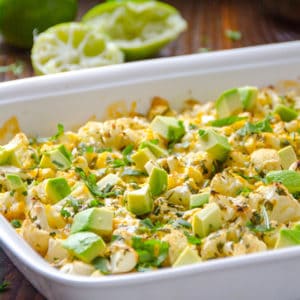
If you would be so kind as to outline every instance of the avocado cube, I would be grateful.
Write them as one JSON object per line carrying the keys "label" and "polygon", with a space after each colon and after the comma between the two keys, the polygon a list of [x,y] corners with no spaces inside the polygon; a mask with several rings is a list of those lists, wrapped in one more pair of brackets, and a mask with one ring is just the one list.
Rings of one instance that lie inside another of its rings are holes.
{"label": "avocado cube", "polygon": [[86,263],[90,263],[93,259],[99,256],[103,255],[106,248],[105,242],[99,236],[92,232],[77,232],[79,233],[72,234],[62,243],[63,247],[67,249],[70,253],[79,259]]}
{"label": "avocado cube", "polygon": [[279,233],[279,235],[275,245],[275,248],[282,248],[292,246],[300,245],[300,231],[296,229],[281,229]]}
{"label": "avocado cube", "polygon": [[205,203],[206,204],[207,204],[209,200],[210,192],[202,192],[204,193],[195,194],[191,195],[190,200],[190,209],[196,208],[199,207],[203,207]]}
{"label": "avocado cube", "polygon": [[298,116],[298,112],[295,110],[294,109],[282,104],[277,104],[274,110],[275,114],[276,113],[280,116],[281,120],[285,122],[289,122],[297,118]]}
{"label": "avocado cube", "polygon": [[54,204],[67,196],[71,193],[71,190],[68,184],[66,179],[62,177],[56,177],[58,178],[53,178],[45,180],[44,186],[45,188],[45,193],[48,200],[48,203],[53,204]]}
{"label": "avocado cube", "polygon": [[12,152],[8,151],[5,147],[0,146],[0,165],[3,165],[8,164],[11,153]]}
{"label": "avocado cube", "polygon": [[297,157],[293,147],[290,145],[278,151],[278,154],[280,158],[280,162],[283,169],[289,169],[290,166],[295,162],[297,162]]}
{"label": "avocado cube", "polygon": [[176,260],[172,266],[175,267],[177,267],[192,264],[197,263],[202,261],[200,256],[198,255],[197,251],[187,246],[181,253]]}
{"label": "avocado cube", "polygon": [[62,170],[66,170],[70,168],[71,166],[71,161],[69,157],[68,153],[64,145],[59,145],[59,146],[52,150],[43,153],[39,166],[42,168],[50,168]]}
{"label": "avocado cube", "polygon": [[238,90],[242,103],[244,109],[246,110],[250,110],[255,104],[258,94],[258,88],[256,87],[249,86],[246,86],[238,88]]}
{"label": "avocado cube", "polygon": [[183,137],[185,133],[185,129],[182,121],[178,120],[177,119],[173,117],[163,116],[156,116],[153,120],[151,124],[151,126],[152,130],[164,138],[169,142],[178,142]]}
{"label": "avocado cube", "polygon": [[125,194],[125,201],[127,210],[134,214],[138,216],[146,214],[151,212],[153,208],[153,200],[150,192],[150,188],[148,184],[147,184],[141,188],[137,190],[129,191]]}
{"label": "avocado cube", "polygon": [[8,145],[0,146],[0,165],[12,165],[17,167],[21,167],[21,163],[16,155],[17,145],[15,144],[6,144]]}
{"label": "avocado cube", "polygon": [[240,98],[240,95],[237,88],[235,88],[226,91],[222,93],[220,97],[217,100],[215,106],[216,104],[216,109],[218,117],[219,118],[225,118],[239,113],[243,111],[243,106],[242,102]]}
{"label": "avocado cube", "polygon": [[231,148],[230,144],[228,142],[227,138],[217,133],[212,129],[208,129],[206,130],[199,130],[199,136],[200,144],[205,151],[209,153],[212,157],[212,158],[220,161],[224,161],[226,158]]}
{"label": "avocado cube", "polygon": [[97,182],[97,186],[98,186],[100,190],[106,189],[105,188],[107,185],[114,186],[122,182],[119,176],[115,174],[110,173],[101,179]]}
{"label": "avocado cube", "polygon": [[147,148],[154,154],[156,158],[164,157],[168,156],[168,151],[159,146],[155,144],[150,141],[145,141],[141,143],[140,148],[140,149],[144,149]]}
{"label": "avocado cube", "polygon": [[156,160],[156,156],[153,154],[149,148],[144,148],[140,149],[131,156],[132,161],[134,162],[137,168],[137,169],[144,170],[145,170],[145,165],[148,161],[152,160]]}
{"label": "avocado cube", "polygon": [[216,203],[209,203],[209,204],[205,206],[202,210],[194,215],[192,221],[192,229],[194,234],[202,238],[202,237],[206,237],[209,233],[217,230],[222,227],[221,211],[219,207]]}
{"label": "avocado cube", "polygon": [[26,187],[24,183],[20,177],[19,175],[15,174],[6,174],[6,178],[8,182],[9,188],[12,191],[19,191],[21,193],[26,192]]}
{"label": "avocado cube", "polygon": [[93,208],[87,209],[76,214],[74,218],[73,223],[71,227],[71,234],[78,232],[85,231],[89,231],[93,232],[102,236],[107,236],[111,235],[113,228],[113,211],[109,209],[102,207],[104,208]]}
{"label": "avocado cube", "polygon": [[166,171],[164,169],[156,167],[153,167],[151,171],[149,179],[150,191],[153,196],[157,196],[161,194],[167,190],[168,184],[168,175]]}
{"label": "avocado cube", "polygon": [[292,170],[282,170],[278,171],[271,171],[265,175],[267,183],[278,182],[282,184],[287,188],[289,192],[293,194],[294,193],[300,192],[300,173],[296,171]]}

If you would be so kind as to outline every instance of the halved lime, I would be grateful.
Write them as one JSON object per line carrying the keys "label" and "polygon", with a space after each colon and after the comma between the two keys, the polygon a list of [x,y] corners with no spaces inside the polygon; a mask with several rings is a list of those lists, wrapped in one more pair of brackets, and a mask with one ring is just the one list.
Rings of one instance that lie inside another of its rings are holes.
{"label": "halved lime", "polygon": [[150,57],[157,53],[160,49],[171,41],[176,39],[180,33],[186,29],[187,25],[185,21],[174,7],[162,2],[156,1],[130,0],[126,1],[121,1],[109,2],[98,5],[93,8],[84,15],[82,21],[95,27],[98,31],[103,33],[121,49],[125,54],[128,60],[138,59]]}
{"label": "halved lime", "polygon": [[105,37],[85,24],[75,23],[63,23],[50,28],[38,36],[35,40],[31,55],[32,64],[34,69],[37,74],[47,74],[68,71],[119,63],[123,62],[123,54],[116,45],[108,41]]}
{"label": "halved lime", "polygon": [[39,33],[54,25],[59,23],[72,21],[76,17],[77,9],[77,0],[0,0],[0,30],[6,42],[22,48],[30,48],[33,43],[33,32]]}

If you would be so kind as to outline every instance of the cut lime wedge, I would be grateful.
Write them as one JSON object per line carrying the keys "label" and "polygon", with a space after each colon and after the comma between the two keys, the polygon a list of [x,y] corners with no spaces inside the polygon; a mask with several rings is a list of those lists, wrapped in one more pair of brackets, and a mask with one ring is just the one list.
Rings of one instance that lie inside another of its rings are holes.
{"label": "cut lime wedge", "polygon": [[33,67],[36,73],[40,75],[68,71],[114,64],[123,62],[123,53],[119,50],[117,46],[107,40],[104,36],[97,32],[87,25],[79,23],[64,23],[50,28],[36,37],[32,50],[31,57]]}
{"label": "cut lime wedge", "polygon": [[127,1],[113,1],[101,4],[94,7],[83,16],[83,22],[93,26],[100,32],[104,33],[112,41],[125,53],[127,60],[140,59],[150,57],[157,53],[160,49],[171,41],[176,39],[180,33],[186,29],[187,25],[185,21],[174,7],[162,2],[153,1],[129,0]]}

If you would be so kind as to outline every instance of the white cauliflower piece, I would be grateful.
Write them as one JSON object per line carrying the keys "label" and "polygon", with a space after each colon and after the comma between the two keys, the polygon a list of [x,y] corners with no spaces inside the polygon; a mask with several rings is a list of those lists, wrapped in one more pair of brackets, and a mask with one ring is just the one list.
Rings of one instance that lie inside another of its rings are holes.
{"label": "white cauliflower piece", "polygon": [[259,149],[255,151],[251,154],[251,162],[253,166],[258,172],[262,171],[266,173],[273,170],[280,170],[281,168],[280,158],[278,154],[278,151],[273,149],[268,149],[262,148],[264,149]]}
{"label": "white cauliflower piece", "polygon": [[234,244],[233,249],[233,255],[236,256],[257,252],[267,251],[267,247],[265,243],[257,238],[256,236],[250,233],[245,233],[240,240],[239,243]]}
{"label": "white cauliflower piece", "polygon": [[92,265],[84,263],[80,261],[74,261],[74,262],[66,264],[60,269],[60,271],[66,274],[81,276],[90,276],[95,270],[95,269]]}
{"label": "white cauliflower piece", "polygon": [[219,231],[212,233],[202,240],[201,249],[201,259],[206,260],[214,258],[222,257],[224,256],[223,252],[223,248],[225,244],[227,241],[227,235],[226,230],[219,230]]}
{"label": "white cauliflower piece", "polygon": [[47,254],[46,252],[45,259],[49,262],[54,264],[58,264],[65,260],[68,260],[70,257],[69,253],[62,245],[62,240],[60,239],[56,239],[50,238],[49,240],[48,249]]}

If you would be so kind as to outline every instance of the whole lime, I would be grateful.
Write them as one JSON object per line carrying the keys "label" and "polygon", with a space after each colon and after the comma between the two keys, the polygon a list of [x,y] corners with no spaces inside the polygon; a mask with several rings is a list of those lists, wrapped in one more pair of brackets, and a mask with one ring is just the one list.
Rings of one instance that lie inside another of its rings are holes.
{"label": "whole lime", "polygon": [[33,43],[33,38],[35,33],[37,34],[56,24],[74,20],[77,12],[77,0],[0,0],[0,31],[6,42],[12,45],[23,48],[30,48]]}

